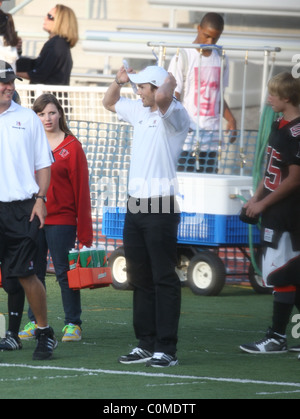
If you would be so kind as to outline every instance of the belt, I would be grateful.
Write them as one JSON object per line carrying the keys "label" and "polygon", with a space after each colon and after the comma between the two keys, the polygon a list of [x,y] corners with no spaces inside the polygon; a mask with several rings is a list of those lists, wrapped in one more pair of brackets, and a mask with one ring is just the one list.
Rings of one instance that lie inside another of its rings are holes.
{"label": "belt", "polygon": [[18,205],[23,203],[24,204],[31,202],[35,200],[34,195],[33,197],[28,199],[22,200],[18,200],[6,202],[0,201],[0,205],[3,206],[5,206]]}

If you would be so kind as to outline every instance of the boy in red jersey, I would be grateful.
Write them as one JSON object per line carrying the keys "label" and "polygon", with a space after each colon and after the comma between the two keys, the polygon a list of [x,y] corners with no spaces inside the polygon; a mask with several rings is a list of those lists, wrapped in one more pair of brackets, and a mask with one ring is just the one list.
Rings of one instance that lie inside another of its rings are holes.
{"label": "boy in red jersey", "polygon": [[[272,78],[268,84],[269,92],[268,101],[274,111],[283,115],[273,123],[269,139],[267,167],[265,175],[254,196],[245,206],[247,216],[254,217],[262,214],[262,236],[264,249],[263,264],[263,278],[266,285],[274,288],[273,323],[265,338],[257,342],[246,344],[239,347],[244,351],[250,353],[282,353],[287,351],[286,329],[295,304],[300,311],[300,166],[300,78],[296,79],[288,72],[283,72]],[[300,352],[300,347],[291,349]]]}

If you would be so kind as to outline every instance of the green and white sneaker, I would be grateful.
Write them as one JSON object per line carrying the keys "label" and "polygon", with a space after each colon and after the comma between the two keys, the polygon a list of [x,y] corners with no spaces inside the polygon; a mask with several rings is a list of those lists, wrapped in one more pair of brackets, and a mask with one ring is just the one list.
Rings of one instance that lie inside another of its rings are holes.
{"label": "green and white sneaker", "polygon": [[29,322],[19,334],[20,335],[18,335],[21,340],[30,340],[34,338],[35,338],[35,333],[37,329],[37,324],[34,322]]}
{"label": "green and white sneaker", "polygon": [[69,324],[65,326],[62,331],[64,334],[63,339],[62,337],[62,342],[76,342],[81,340],[82,338],[81,332],[82,334],[81,328],[77,325],[71,324]]}

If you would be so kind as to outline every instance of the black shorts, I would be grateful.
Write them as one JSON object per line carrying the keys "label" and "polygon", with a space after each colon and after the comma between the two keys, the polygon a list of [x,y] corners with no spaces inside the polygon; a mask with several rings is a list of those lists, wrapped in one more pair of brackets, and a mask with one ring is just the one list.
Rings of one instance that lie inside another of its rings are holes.
{"label": "black shorts", "polygon": [[6,203],[0,202],[0,257],[1,267],[3,274],[6,278],[16,277],[21,278],[30,276],[35,274],[35,266],[34,262],[37,249],[37,242],[39,231],[40,222],[38,216],[31,222],[29,221],[35,201],[33,198],[29,200]]}

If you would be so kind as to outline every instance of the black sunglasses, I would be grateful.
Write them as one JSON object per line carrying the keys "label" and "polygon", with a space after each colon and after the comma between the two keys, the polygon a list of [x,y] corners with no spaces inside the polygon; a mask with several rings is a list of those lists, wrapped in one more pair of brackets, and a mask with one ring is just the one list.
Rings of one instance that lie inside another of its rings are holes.
{"label": "black sunglasses", "polygon": [[47,19],[51,21],[54,21],[55,20],[54,16],[52,16],[49,12],[47,15]]}

